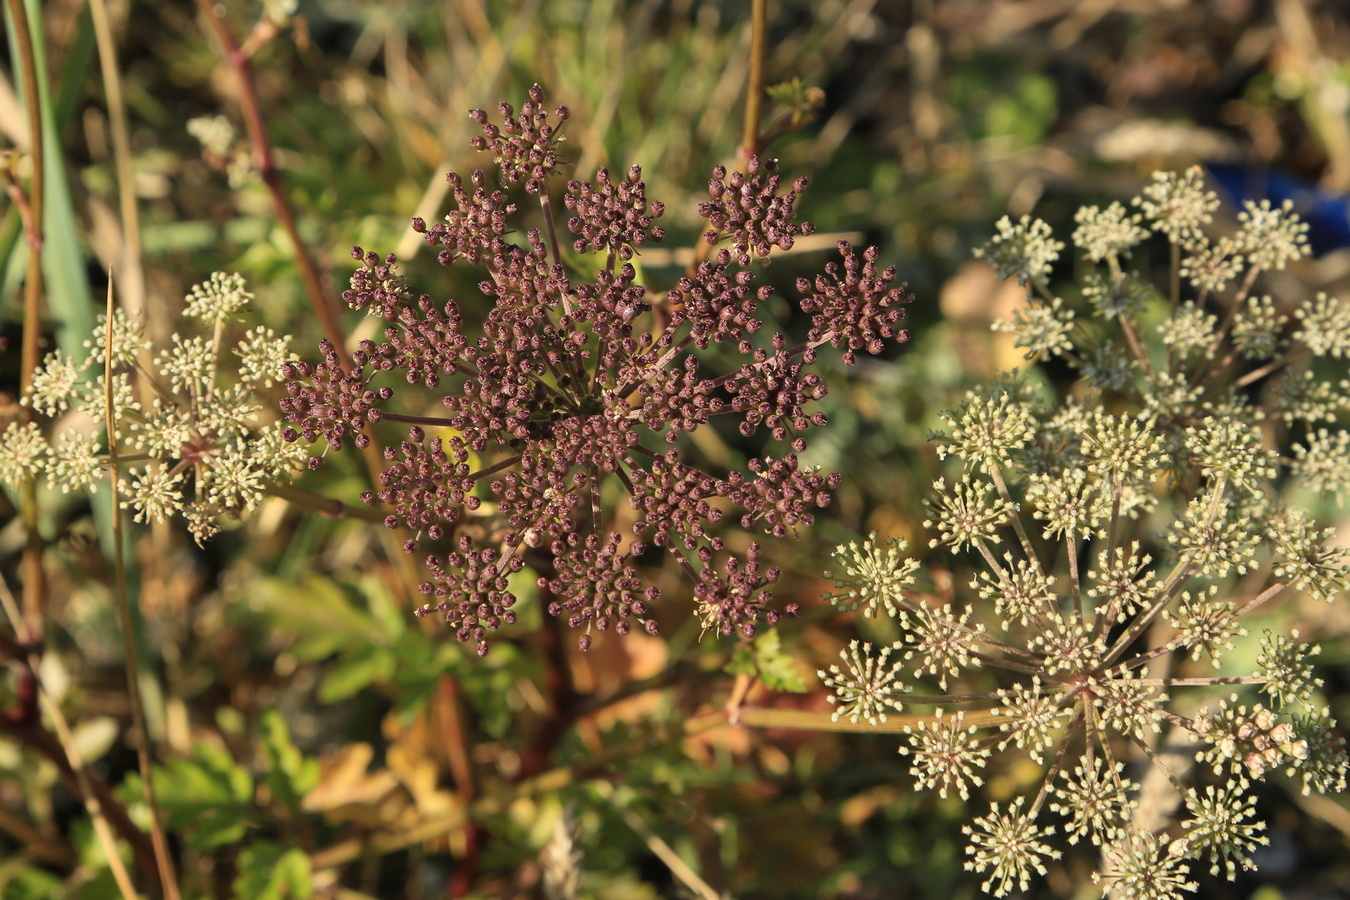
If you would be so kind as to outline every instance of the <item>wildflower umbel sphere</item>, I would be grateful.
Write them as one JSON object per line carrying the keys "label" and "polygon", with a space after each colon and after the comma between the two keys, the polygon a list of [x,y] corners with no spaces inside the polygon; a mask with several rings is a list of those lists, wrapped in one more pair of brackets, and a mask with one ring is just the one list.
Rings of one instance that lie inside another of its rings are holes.
{"label": "wildflower umbel sphere", "polygon": [[[721,535],[725,520],[780,538],[809,525],[841,478],[800,464],[808,430],[825,423],[824,414],[807,408],[827,393],[822,379],[807,370],[827,343],[852,355],[908,338],[899,325],[907,297],[891,269],[878,270],[875,250],[839,245],[842,260],[800,284],[798,306],[812,321],[806,342],[792,346],[783,334],[761,335],[760,311],[774,289],[757,281],[752,262],[787,250],[812,227],[795,219],[794,203],[807,184],[799,178],[783,191],[771,160],[751,159],[745,173],[717,168],[700,211],[712,252],[662,294],[639,282],[633,255],[664,238],[662,203],[648,200],[639,166],[618,180],[602,169],[592,182],[569,180],[562,196],[580,265],[563,257],[547,189],[558,162],[566,107],[548,111],[537,85],[520,111],[502,103],[500,127],[479,110],[471,114],[484,131],[471,145],[494,156],[495,174],[449,175],[455,209],[439,224],[412,221],[445,266],[483,265],[488,274],[478,287],[492,305],[482,323],[467,324],[457,303],[410,293],[393,257],[354,247],[358,267],[344,296],[349,305],[386,320],[382,340],[361,341],[348,364],[325,342],[321,362],[292,365],[285,404],[290,439],[366,446],[376,423],[401,423],[407,439],[383,450],[386,469],[366,501],[385,505],[388,525],[415,532],[407,551],[431,540],[451,549],[429,554],[424,613],[442,613],[457,635],[485,654],[488,634],[516,619],[511,576],[531,566],[549,611],[580,630],[584,649],[593,630],[657,632],[653,611],[661,592],[639,578],[637,560],[652,546],[672,555],[688,575],[705,629],[749,635],[795,607],[776,608],[769,588],[780,576],[754,541],[734,552]],[[748,437],[763,429],[780,446],[750,460],[744,471],[711,472],[683,449],[683,438],[716,418],[728,418]],[[413,416],[392,411],[398,381],[434,388],[442,398],[443,416]],[[524,216],[500,186],[519,184],[539,201],[540,228],[511,231]],[[743,360],[717,375],[694,353],[715,346]],[[623,489],[635,513],[617,517],[606,501],[611,485]],[[663,316],[646,316],[659,303]]]}
{"label": "wildflower umbel sphere", "polygon": [[[1108,896],[1133,900],[1172,900],[1197,889],[1197,870],[1234,878],[1267,839],[1250,789],[1256,781],[1291,779],[1303,793],[1345,790],[1348,758],[1314,674],[1315,645],[1270,629],[1248,629],[1251,614],[1290,592],[1330,600],[1350,587],[1350,552],[1298,506],[1316,491],[1344,497],[1350,486],[1350,436],[1314,425],[1339,422],[1350,403],[1343,364],[1350,325],[1344,302],[1309,291],[1306,301],[1251,296],[1263,274],[1307,255],[1306,227],[1288,207],[1248,204],[1233,235],[1211,235],[1216,199],[1197,171],[1157,175],[1132,206],[1085,207],[1075,218],[1074,246],[1091,263],[1105,266],[1077,286],[1050,280],[1063,245],[1041,219],[1004,220],[982,255],[1004,276],[1029,286],[1027,303],[1005,326],[1028,359],[1057,357],[1083,377],[1063,393],[1014,372],[970,392],[934,436],[939,457],[951,461],[928,501],[930,550],[951,554],[941,567],[970,593],[934,591],[901,540],[849,544],[839,549],[834,601],[841,609],[891,617],[902,636],[887,646],[852,640],[834,665],[819,672],[839,715],[879,728],[898,715],[916,786],[967,798],[993,770],[1011,784],[1005,752],[1022,751],[1045,770],[1025,797],[1002,797],[967,827],[967,866],[996,897],[1024,890],[1062,855],[1057,835],[1096,850]],[[1174,251],[1168,298],[1123,265],[1149,232],[1165,236]]]}
{"label": "wildflower umbel sphere", "polygon": [[[110,325],[102,314],[84,347],[90,353],[81,360],[53,351],[42,361],[22,402],[52,422],[48,424],[10,422],[0,425],[0,482],[16,487],[39,477],[51,489],[65,493],[98,491],[117,449],[121,505],[132,512],[134,522],[161,523],[180,515],[199,544],[218,532],[221,519],[238,518],[262,502],[269,486],[287,483],[304,458],[304,449],[282,441],[279,427],[263,416],[263,400],[293,356],[288,339],[265,327],[250,328],[232,347],[226,335],[253,297],[240,275],[217,272],[186,295],[184,328],[204,331],[196,336],[173,334],[171,344],[155,354],[147,370],[137,360],[151,346],[140,318],[117,309]],[[138,399],[134,385],[139,373],[150,392],[147,403]],[[105,359],[112,361],[110,390],[106,389]]]}

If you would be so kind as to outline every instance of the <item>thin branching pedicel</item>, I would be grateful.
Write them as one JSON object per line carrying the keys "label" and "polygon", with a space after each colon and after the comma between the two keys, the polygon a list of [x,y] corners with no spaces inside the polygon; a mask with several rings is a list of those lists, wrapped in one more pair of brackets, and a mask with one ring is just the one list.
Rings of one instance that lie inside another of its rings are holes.
{"label": "thin branching pedicel", "polygon": [[[1305,226],[1287,209],[1249,203],[1233,236],[1207,236],[1217,201],[1196,172],[1157,176],[1129,212],[1119,203],[1080,210],[1073,241],[1087,261],[1103,266],[1078,287],[1083,316],[1051,288],[1050,274],[1063,246],[1041,220],[1003,221],[983,254],[1002,274],[1029,286],[1029,305],[1004,326],[1030,358],[1061,357],[1083,378],[1064,395],[1011,375],[970,393],[935,437],[939,454],[954,463],[929,502],[931,543],[966,561],[971,594],[943,604],[921,590],[921,565],[900,555],[903,542],[851,544],[838,551],[837,606],[898,619],[903,637],[881,649],[855,640],[822,678],[833,691],[839,714],[877,725],[913,706],[938,705],[937,713],[903,727],[917,785],[967,796],[998,751],[1024,750],[1047,770],[1033,797],[998,803],[969,827],[968,867],[985,875],[984,889],[998,896],[1022,889],[1060,853],[1049,839],[1056,832],[1100,850],[1103,880],[1111,896],[1158,900],[1194,891],[1196,867],[1232,879],[1266,838],[1248,790],[1254,782],[1288,776],[1303,792],[1344,790],[1347,754],[1321,698],[1311,662],[1318,651],[1293,633],[1249,633],[1246,615],[1294,591],[1331,600],[1350,584],[1350,554],[1289,500],[1299,486],[1343,498],[1350,487],[1350,447],[1344,431],[1313,426],[1338,422],[1347,405],[1346,381],[1325,380],[1350,345],[1350,316],[1343,302],[1322,295],[1294,308],[1253,294],[1262,274],[1306,255]],[[1167,238],[1175,267],[1162,293],[1124,266],[1148,228]],[[1140,785],[1151,767],[1170,782],[1179,820],[1158,831],[1139,815]],[[983,734],[963,718],[994,724]]]}
{"label": "thin branching pedicel", "polygon": [[[483,265],[488,272],[479,289],[493,304],[481,326],[464,322],[458,303],[412,295],[390,257],[354,247],[359,266],[344,299],[386,322],[382,340],[362,342],[347,369],[327,344],[321,362],[292,365],[285,408],[289,439],[366,446],[370,426],[383,421],[407,426],[406,440],[383,451],[388,466],[368,500],[389,509],[388,522],[451,548],[429,556],[424,613],[441,612],[458,636],[486,653],[488,634],[516,619],[510,577],[530,564],[550,599],[549,611],[580,630],[583,649],[594,630],[658,629],[652,613],[660,592],[637,577],[637,558],[651,545],[672,554],[691,580],[704,628],[753,635],[758,621],[778,621],[770,588],[780,575],[755,544],[733,553],[718,532],[724,518],[780,538],[811,524],[840,478],[799,464],[806,432],[826,420],[808,406],[826,394],[822,380],[808,370],[823,344],[842,349],[847,360],[908,336],[899,326],[907,298],[892,269],[878,269],[875,252],[840,244],[841,261],[799,284],[799,307],[812,321],[806,342],[792,347],[783,334],[761,335],[760,310],[774,290],[755,281],[754,261],[785,251],[812,228],[794,216],[805,178],[784,187],[769,160],[752,159],[745,173],[716,169],[701,213],[714,251],[662,297],[639,282],[632,256],[663,239],[662,204],[648,199],[638,166],[617,179],[602,168],[593,182],[567,181],[563,202],[583,274],[568,268],[547,190],[557,166],[567,108],[547,109],[537,86],[519,112],[502,103],[498,126],[481,110],[470,113],[483,130],[472,146],[493,156],[495,173],[449,174],[455,208],[441,223],[412,222],[445,265]],[[746,470],[714,475],[681,454],[682,439],[716,417],[730,418],[747,437],[763,429],[788,449],[751,459]],[[444,414],[424,418],[393,411],[397,381],[427,386],[443,396]],[[518,184],[538,201],[543,227],[512,233],[520,212],[502,188]],[[623,489],[637,514],[630,534],[619,531],[604,496],[611,486]],[[717,345],[744,361],[719,375],[708,374],[695,352]],[[650,326],[653,303],[667,304],[661,325]]]}

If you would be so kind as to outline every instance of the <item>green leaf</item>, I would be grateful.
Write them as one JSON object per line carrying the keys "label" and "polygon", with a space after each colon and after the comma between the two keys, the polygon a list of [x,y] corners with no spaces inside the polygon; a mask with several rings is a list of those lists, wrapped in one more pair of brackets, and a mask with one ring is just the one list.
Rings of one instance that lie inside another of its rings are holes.
{"label": "green leaf", "polygon": [[74,38],[64,49],[57,92],[53,110],[59,133],[64,132],[81,106],[84,96],[84,85],[96,56],[97,44],[90,6],[86,5],[77,17]]}
{"label": "green leaf", "polygon": [[[253,810],[253,781],[248,771],[237,764],[225,749],[200,741],[193,746],[191,756],[173,760],[153,770],[156,798],[165,815],[165,826],[181,835],[193,850],[204,851],[240,840],[245,834],[249,817]],[[131,801],[144,801],[144,787],[138,776],[128,776],[121,792]]]}
{"label": "green leaf", "polygon": [[380,632],[376,620],[352,603],[344,586],[328,578],[313,575],[304,578],[298,583],[268,578],[260,579],[251,594],[252,605],[269,618],[275,626],[298,635],[298,641],[292,650],[301,660],[312,661],[324,658],[341,649],[367,647]]}
{"label": "green leaf", "polygon": [[796,663],[782,648],[778,630],[769,630],[760,635],[751,644],[738,646],[726,668],[728,672],[735,675],[754,675],[769,689],[780,692],[803,693],[807,690],[806,680]]}
{"label": "green leaf", "polygon": [[[61,893],[54,895],[62,900],[106,900],[106,898],[122,896],[111,868],[104,867],[95,874],[72,891],[63,890]],[[11,896],[7,893],[3,895],[8,899]]]}
{"label": "green leaf", "polygon": [[1016,81],[1011,91],[993,100],[986,111],[986,126],[988,135],[1015,137],[1023,146],[1032,146],[1042,139],[1057,115],[1057,94],[1054,81],[1039,73],[1028,73]]}
{"label": "green leaf", "polygon": [[[45,182],[42,265],[45,279],[45,298],[49,315],[56,327],[58,342],[62,351],[82,361],[90,352],[82,344],[94,328],[94,308],[86,277],[83,253],[75,236],[81,233],[66,176],[66,170],[51,85],[42,77],[37,84],[42,135]],[[25,0],[31,30],[36,68],[39,73],[47,72],[46,45],[41,5],[37,0]],[[16,91],[23,97],[22,72],[16,72]],[[7,28],[11,42],[11,58],[15,59],[12,30]]]}
{"label": "green leaf", "polygon": [[57,900],[65,895],[64,885],[58,876],[32,866],[23,865],[15,870],[8,863],[0,869],[0,896],[14,900]]}
{"label": "green leaf", "polygon": [[[60,330],[61,349],[81,360],[87,352],[81,343],[93,328],[93,313],[77,240],[53,240],[53,236],[79,234],[73,227],[75,216],[66,182],[59,137],[68,125],[93,57],[94,40],[90,15],[86,8],[78,18],[74,40],[65,50],[57,99],[53,102],[51,85],[43,78],[38,85],[40,114],[43,133],[47,184],[44,223],[46,239],[43,254],[48,310]],[[22,230],[16,209],[9,209],[0,237],[0,264],[6,270],[0,288],[6,291],[17,284],[27,260],[27,245],[19,240]],[[35,63],[39,72],[48,72],[41,5],[37,0],[28,0],[26,6],[34,44]],[[11,18],[6,5],[4,19],[11,59],[18,59]],[[23,73],[16,70],[14,87],[20,99],[24,98]],[[78,283],[68,283],[67,277],[78,274]],[[71,297],[62,292],[69,288],[76,292]]]}
{"label": "green leaf", "polygon": [[740,644],[734,649],[732,657],[726,667],[728,673],[734,675],[756,676],[758,671],[753,651],[753,646],[749,644]]}
{"label": "green leaf", "polygon": [[272,842],[261,841],[250,844],[240,855],[238,861],[238,874],[232,886],[235,900],[304,900],[313,896],[312,873],[308,856],[297,848],[287,848]]}
{"label": "green leaf", "polygon": [[806,681],[800,669],[793,658],[783,650],[778,630],[770,630],[759,636],[755,641],[755,654],[762,682],[772,690],[784,692],[803,693],[807,690]]}
{"label": "green leaf", "polygon": [[429,696],[435,692],[442,676],[451,670],[457,662],[463,658],[463,649],[453,642],[433,640],[421,631],[408,631],[393,649],[398,661],[398,665],[393,677],[398,707],[401,713],[409,715],[421,709]]}
{"label": "green leaf", "polygon": [[348,698],[373,683],[387,681],[393,677],[397,664],[395,657],[386,647],[367,646],[340,659],[330,667],[318,693],[319,699],[325,702],[333,702]]}
{"label": "green leaf", "polygon": [[[512,645],[496,646],[485,661],[473,656],[469,664],[457,667],[456,676],[480,727],[493,739],[503,739],[509,731],[514,720],[511,704],[502,701],[516,690],[516,686],[529,670],[535,661]],[[448,666],[465,660],[463,645],[446,643],[442,658]],[[450,654],[458,654],[457,660]]]}
{"label": "green leaf", "polygon": [[262,779],[274,798],[285,805],[294,813],[299,813],[302,798],[317,784],[320,776],[320,766],[317,760],[305,757],[290,739],[289,730],[282,716],[275,710],[268,710],[263,716],[260,723],[263,738],[262,749],[267,771]]}
{"label": "green leaf", "polygon": [[408,609],[403,607],[394,597],[382,579],[374,575],[360,579],[356,586],[364,597],[370,615],[378,630],[378,636],[372,633],[371,640],[392,644],[408,630],[409,623],[415,620]]}

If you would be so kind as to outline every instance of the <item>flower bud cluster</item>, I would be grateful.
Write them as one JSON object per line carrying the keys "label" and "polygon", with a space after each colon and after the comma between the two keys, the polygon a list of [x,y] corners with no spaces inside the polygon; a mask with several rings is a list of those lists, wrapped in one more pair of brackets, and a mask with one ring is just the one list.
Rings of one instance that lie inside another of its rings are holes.
{"label": "flower bud cluster", "polygon": [[761,258],[768,257],[774,249],[790,251],[796,237],[814,233],[814,225],[808,222],[797,222],[794,205],[809,183],[805,177],[795,179],[788,190],[781,194],[776,161],[755,157],[750,160],[746,173],[728,170],[722,165],[715,167],[708,188],[710,200],[699,205],[699,212],[710,224],[704,238],[711,244],[718,244],[729,235],[732,239],[731,252],[740,266],[748,265],[752,254]]}
{"label": "flower bud cluster", "polygon": [[633,257],[635,250],[648,243],[660,242],[666,232],[652,223],[664,213],[664,204],[657,202],[647,203],[640,167],[634,164],[629,170],[625,178],[616,184],[611,179],[606,168],[597,169],[596,183],[569,181],[564,199],[566,208],[575,214],[568,220],[568,229],[578,236],[573,246],[577,253],[610,251],[617,252],[620,259],[626,262]]}
{"label": "flower bud cluster", "polygon": [[[663,293],[639,282],[633,257],[664,238],[662,203],[648,199],[639,166],[618,180],[602,168],[592,181],[567,181],[563,198],[578,260],[559,250],[547,180],[560,166],[558,147],[565,106],[549,114],[537,86],[519,113],[502,103],[500,126],[481,111],[471,113],[483,130],[472,146],[493,155],[494,169],[450,178],[454,208],[440,223],[412,222],[445,266],[472,264],[488,270],[479,287],[490,308],[480,322],[468,323],[456,303],[412,295],[392,256],[353,248],[358,265],[345,300],[384,322],[382,339],[363,342],[347,363],[325,344],[320,362],[292,365],[284,404],[290,440],[364,446],[384,428],[406,427],[406,439],[383,450],[385,470],[366,500],[387,510],[386,524],[413,532],[408,548],[449,543],[455,551],[431,553],[424,612],[442,615],[457,637],[486,653],[490,634],[513,621],[520,581],[510,577],[529,567],[546,611],[579,631],[582,648],[596,631],[656,633],[660,591],[639,575],[649,552],[670,556],[692,581],[699,617],[708,630],[746,635],[796,608],[776,606],[769,588],[780,576],[756,541],[729,543],[722,534],[729,523],[779,539],[809,527],[840,479],[799,462],[808,430],[825,424],[825,415],[809,407],[827,393],[823,379],[809,370],[824,345],[871,353],[908,336],[899,326],[907,296],[891,269],[877,270],[875,252],[840,244],[843,264],[831,264],[797,306],[813,318],[806,342],[793,346],[783,334],[763,335],[763,308],[774,292],[750,266],[755,259],[785,252],[812,227],[796,219],[795,204],[807,183],[800,178],[784,189],[773,163],[752,158],[745,173],[717,169],[701,211],[714,252]],[[688,436],[723,417],[749,439],[762,434],[778,444],[751,459],[744,470],[712,471],[690,450]],[[433,417],[400,411],[401,382],[433,389],[441,410]],[[542,228],[523,227],[505,189],[517,183],[539,198]],[[714,348],[735,361],[716,374],[699,352]],[[631,512],[614,509],[614,497],[626,496]],[[665,316],[647,315],[663,301]]]}
{"label": "flower bud cluster", "polygon": [[[840,548],[834,603],[894,617],[902,635],[887,646],[851,641],[838,664],[820,672],[841,713],[877,724],[905,710],[905,745],[918,786],[968,796],[1004,751],[1023,750],[1046,771],[1033,797],[998,802],[969,828],[968,868],[985,874],[984,889],[1000,896],[1026,887],[1062,853],[1044,838],[1058,830],[1099,849],[1111,896],[1168,899],[1196,889],[1192,860],[1232,879],[1265,840],[1249,789],[1253,782],[1292,776],[1307,791],[1345,790],[1348,759],[1313,674],[1317,647],[1268,628],[1251,635],[1243,618],[1284,594],[1331,600],[1350,588],[1350,552],[1302,506],[1318,491],[1341,500],[1350,492],[1350,440],[1341,424],[1350,402],[1344,360],[1350,327],[1342,302],[1317,292],[1280,301],[1254,296],[1268,270],[1284,269],[1307,254],[1306,229],[1289,207],[1248,204],[1233,235],[1211,234],[1217,201],[1197,172],[1157,175],[1133,203],[1081,209],[1073,239],[1086,262],[1103,266],[1078,285],[1051,281],[1062,245],[1047,222],[1005,219],[982,254],[1001,274],[1028,286],[1028,304],[1005,327],[1031,359],[1055,359],[1080,371],[1081,380],[1060,390],[1009,373],[971,392],[934,437],[948,466],[928,502],[931,549],[952,554],[939,567],[970,579],[968,596],[928,588],[919,561],[879,552],[875,540]],[[1151,230],[1172,244],[1174,268],[1157,290],[1124,263]],[[1151,765],[1172,796],[1160,805],[1180,808],[1171,835],[1145,816],[1141,771]],[[1207,705],[1206,689],[1224,691],[1216,707]]]}
{"label": "flower bud cluster", "polygon": [[[282,438],[282,429],[264,419],[260,399],[290,371],[295,359],[287,338],[265,327],[250,328],[232,345],[225,339],[230,325],[253,298],[238,274],[216,273],[185,296],[185,318],[201,335],[174,334],[171,345],[154,354],[139,319],[117,309],[110,328],[103,315],[85,347],[87,354],[82,360],[54,351],[43,360],[22,403],[52,420],[51,425],[0,423],[0,480],[14,487],[37,478],[61,493],[97,491],[116,456],[121,503],[138,522],[162,522],[175,515],[183,516],[199,543],[218,531],[221,517],[236,517],[256,507],[271,484],[288,482],[307,454]],[[145,397],[137,397],[135,369],[149,363]],[[110,384],[105,365],[112,362]]]}
{"label": "flower bud cluster", "polygon": [[529,89],[529,99],[523,104],[518,116],[510,104],[503,102],[497,107],[504,124],[499,127],[491,123],[486,111],[475,109],[468,114],[482,127],[483,135],[474,137],[470,142],[473,149],[493,152],[495,163],[503,181],[508,184],[525,183],[525,189],[532,194],[543,194],[545,177],[556,170],[559,163],[557,144],[562,141],[561,126],[569,117],[568,107],[559,105],[554,111],[557,124],[551,123],[544,105],[544,91],[538,84]]}
{"label": "flower bud cluster", "polygon": [[1263,779],[1267,772],[1286,764],[1296,766],[1309,757],[1309,741],[1299,736],[1292,723],[1278,721],[1275,713],[1259,704],[1251,709],[1236,703],[1237,698],[1235,694],[1225,701],[1221,701],[1218,713],[1198,716],[1192,724],[1195,735],[1213,745],[1198,756],[1222,771],[1225,766],[1236,767],[1238,778]]}

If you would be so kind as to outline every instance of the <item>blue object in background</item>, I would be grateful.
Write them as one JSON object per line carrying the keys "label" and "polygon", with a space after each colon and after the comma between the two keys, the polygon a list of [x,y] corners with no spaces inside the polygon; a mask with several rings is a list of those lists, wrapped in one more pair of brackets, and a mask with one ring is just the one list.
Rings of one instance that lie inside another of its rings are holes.
{"label": "blue object in background", "polygon": [[1350,247],[1350,195],[1327,192],[1316,185],[1275,170],[1235,163],[1212,163],[1205,166],[1234,207],[1240,209],[1243,201],[1268,199],[1275,206],[1286,200],[1293,201],[1294,209],[1309,226],[1307,236],[1313,254],[1319,256],[1337,249]]}

